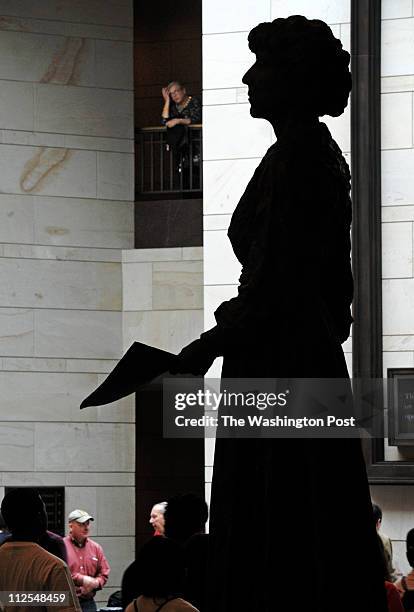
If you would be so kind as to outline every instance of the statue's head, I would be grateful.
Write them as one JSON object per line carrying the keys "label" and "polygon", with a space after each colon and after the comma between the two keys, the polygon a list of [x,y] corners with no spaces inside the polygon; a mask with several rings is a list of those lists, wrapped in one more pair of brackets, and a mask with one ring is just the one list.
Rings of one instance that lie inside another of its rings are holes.
{"label": "statue's head", "polygon": [[302,16],[291,16],[260,24],[249,33],[249,49],[256,54],[256,61],[243,77],[243,81],[248,87],[252,116],[271,120],[290,112],[315,116],[331,115],[335,117],[341,115],[347,105],[352,83],[349,68],[350,54],[342,48],[340,40],[336,39],[328,25],[319,20],[309,20]]}

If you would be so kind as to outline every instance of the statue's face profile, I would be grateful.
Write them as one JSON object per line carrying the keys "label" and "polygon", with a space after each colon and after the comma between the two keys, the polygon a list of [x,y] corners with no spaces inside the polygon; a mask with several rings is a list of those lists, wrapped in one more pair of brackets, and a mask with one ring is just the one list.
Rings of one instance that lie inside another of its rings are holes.
{"label": "statue's face profile", "polygon": [[248,96],[251,107],[250,112],[253,117],[266,119],[271,121],[279,114],[283,106],[284,92],[281,82],[280,75],[273,63],[263,58],[257,57],[255,62],[243,77],[242,82],[248,86]]}

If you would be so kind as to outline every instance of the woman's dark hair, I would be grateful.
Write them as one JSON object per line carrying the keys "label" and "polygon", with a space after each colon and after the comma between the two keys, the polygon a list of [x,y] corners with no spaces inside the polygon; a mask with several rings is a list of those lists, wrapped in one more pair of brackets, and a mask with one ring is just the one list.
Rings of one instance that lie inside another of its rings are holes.
{"label": "woman's dark hair", "polygon": [[372,504],[373,515],[374,519],[376,525],[379,522],[377,521],[382,521],[382,511],[380,507],[377,504],[373,503]]}
{"label": "woman's dark hair", "polygon": [[186,542],[191,536],[204,531],[205,525],[208,518],[208,507],[204,499],[193,493],[185,493],[169,499],[165,513],[165,535],[182,543]]}
{"label": "woman's dark hair", "polygon": [[305,104],[306,108],[320,116],[329,115],[336,117],[344,112],[352,85],[351,75],[349,70],[350,54],[342,48],[341,41],[335,38],[329,26],[321,20],[309,20],[303,16],[296,15],[285,18],[279,18],[271,22],[261,23],[251,31],[248,38],[250,50],[256,54],[258,59],[274,66],[275,70],[281,76],[283,89],[287,92],[291,104],[298,106]]}
{"label": "woman's dark hair", "polygon": [[145,544],[138,555],[137,564],[137,577],[142,595],[149,597],[161,597],[165,598],[169,596],[182,594],[184,589],[185,569],[184,555],[180,544],[163,536],[158,536],[153,538]]}
{"label": "woman's dark hair", "polygon": [[406,553],[407,559],[411,567],[414,568],[414,529],[412,529],[407,533],[406,540]]}
{"label": "woman's dark hair", "polygon": [[37,490],[32,488],[17,488],[8,492],[3,499],[1,505],[1,511],[4,521],[11,532],[23,532],[29,534],[39,534],[44,532],[47,528],[47,519],[44,508],[44,504]]}

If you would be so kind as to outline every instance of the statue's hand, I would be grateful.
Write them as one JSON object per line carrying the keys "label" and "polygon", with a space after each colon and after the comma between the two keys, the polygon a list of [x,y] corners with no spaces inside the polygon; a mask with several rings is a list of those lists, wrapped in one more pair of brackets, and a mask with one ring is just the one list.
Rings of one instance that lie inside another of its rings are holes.
{"label": "statue's hand", "polygon": [[197,376],[201,376],[205,374],[211,366],[217,355],[206,342],[201,339],[198,339],[185,346],[176,358],[173,365],[170,369],[171,374],[192,374]]}

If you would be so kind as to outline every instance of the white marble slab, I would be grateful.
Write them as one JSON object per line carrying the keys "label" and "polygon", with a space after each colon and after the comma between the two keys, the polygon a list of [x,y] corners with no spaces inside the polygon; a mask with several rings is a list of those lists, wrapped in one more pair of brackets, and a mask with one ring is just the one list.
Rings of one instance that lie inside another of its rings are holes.
{"label": "white marble slab", "polygon": [[350,152],[351,148],[351,126],[350,121],[351,119],[350,106],[348,103],[348,106],[340,117],[332,117],[325,115],[321,121],[327,125],[333,137],[343,152]]}
{"label": "white marble slab", "polygon": [[248,49],[247,32],[235,32],[237,33],[214,34],[203,37],[203,89],[210,89],[236,87],[242,87],[242,77],[255,61],[255,55]]}
{"label": "white marble slab", "polygon": [[26,16],[18,17],[2,15],[0,23],[0,30],[12,31],[28,33],[36,33],[50,35],[56,35],[72,37],[78,37],[94,39],[122,40],[129,41],[133,41],[133,29],[131,23],[131,27],[103,26],[95,25],[92,23],[88,24],[59,21],[55,21],[48,19],[41,19],[27,18]]}
{"label": "white marble slab", "polygon": [[84,24],[96,24],[116,26],[132,27],[133,21],[133,6],[131,0],[106,0],[104,4],[99,0],[90,0],[86,3],[82,0],[60,0],[58,3],[54,0],[44,0],[34,3],[29,0],[2,0],[1,10],[3,14],[10,16],[72,22]]}
{"label": "white marble slab", "polygon": [[271,20],[281,17],[287,17],[291,15],[303,15],[309,19],[320,19],[330,24],[337,23],[350,22],[350,0],[319,0],[316,2],[310,2],[307,0],[271,0]]}
{"label": "white marble slab", "polygon": [[0,81],[0,128],[20,130],[31,130],[34,126],[33,84],[8,81]]}
{"label": "white marble slab", "polygon": [[4,144],[13,144],[34,146],[51,147],[55,148],[58,147],[65,148],[65,136],[61,134],[54,134],[31,131],[7,129],[3,129],[1,132],[1,142]]}
{"label": "white marble slab", "polygon": [[204,262],[204,279],[205,285],[237,284],[241,271],[241,266],[237,260],[232,250],[226,231],[222,230],[223,231],[205,232],[204,236],[205,257]]}
{"label": "white marble slab", "polygon": [[151,310],[153,302],[153,272],[151,263],[122,263],[122,279],[123,311]]}
{"label": "white marble slab", "polygon": [[231,214],[206,214],[203,219],[203,223],[204,231],[208,231],[225,230],[227,233],[231,218]]}
{"label": "white marble slab", "polygon": [[382,215],[382,222],[387,222],[414,221],[414,206],[384,206],[381,211]]}
{"label": "white marble slab", "polygon": [[414,17],[407,19],[399,19],[382,21],[381,34],[381,76],[409,75],[414,73]]}
{"label": "white marble slab", "polygon": [[412,17],[412,0],[381,0],[381,19],[388,19],[408,17]]}
{"label": "white marble slab", "polygon": [[34,487],[39,486],[64,486],[65,482],[65,474],[59,473],[38,473],[33,471],[21,472],[10,471],[10,472],[2,472],[2,481],[5,486],[29,486]]}
{"label": "white marble slab", "polygon": [[132,154],[108,152],[103,152],[99,151],[97,154],[97,197],[102,199],[134,201],[134,157]]}
{"label": "white marble slab", "polygon": [[335,36],[341,40],[344,49],[351,53],[351,26],[349,22],[345,24],[341,24],[339,34],[335,30],[335,26],[332,26],[331,28]]}
{"label": "white marble slab", "polygon": [[203,89],[203,106],[220,105],[225,104],[248,103],[248,90],[247,86],[242,84],[241,86],[218,89]]}
{"label": "white marble slab", "polygon": [[183,247],[182,250],[182,259],[185,261],[203,261],[203,247]]}
{"label": "white marble slab", "polygon": [[66,372],[66,360],[62,359],[52,358],[53,359],[45,358],[17,357],[2,357],[2,365],[1,369],[4,371],[10,371],[17,372],[21,371],[42,372]]}
{"label": "white marble slab", "polygon": [[135,424],[101,423],[35,423],[35,469],[41,471],[100,471],[104,472],[135,471]]}
{"label": "white marble slab", "polygon": [[411,91],[404,93],[390,93],[381,95],[381,148],[386,149],[396,149],[413,147],[413,120],[412,116],[413,102],[413,95]]}
{"label": "white marble slab", "polygon": [[205,439],[205,465],[208,466],[213,466],[214,462],[214,460],[215,438],[209,438]]}
{"label": "white marble slab", "polygon": [[84,373],[44,372],[22,371],[0,371],[0,386],[2,402],[1,418],[5,421],[48,421],[63,422],[70,421],[97,422],[97,409],[92,407],[81,411],[79,407],[82,400],[90,394],[99,384],[98,374]]}
{"label": "white marble slab", "polygon": [[387,378],[387,372],[388,368],[410,368],[414,366],[414,353],[406,351],[402,352],[393,352],[383,351],[383,374],[384,378]]}
{"label": "white marble slab", "polygon": [[411,222],[404,222],[400,223],[382,223],[382,272],[383,278],[409,278],[413,276],[413,230]]}
{"label": "white marble slab", "polygon": [[0,78],[18,81],[41,82],[50,82],[63,85],[69,84],[94,85],[93,81],[95,68],[95,42],[78,37],[51,36],[44,34],[34,34],[26,32],[10,31],[3,31],[0,40]]}
{"label": "white marble slab", "polygon": [[35,214],[35,241],[44,244],[114,248],[131,248],[133,244],[133,204],[129,202],[122,202],[99,200],[56,197],[44,197],[36,196],[34,200]]}
{"label": "white marble slab", "polygon": [[403,335],[391,336],[383,335],[383,351],[414,351],[414,335]]}
{"label": "white marble slab", "polygon": [[20,309],[0,308],[0,355],[34,355],[34,314],[32,310],[24,308]]}
{"label": "white marble slab", "polygon": [[405,149],[403,150],[388,150],[382,152],[382,202],[383,206],[394,205],[414,205],[414,182],[412,179],[412,175],[414,164],[414,149]]}
{"label": "white marble slab", "polygon": [[0,242],[13,242],[22,243],[34,241],[34,214],[33,199],[31,195],[23,196],[0,194]]}
{"label": "white marble slab", "polygon": [[[80,149],[84,149],[98,151],[109,151],[123,153],[134,153],[134,141],[132,137],[124,138],[121,139],[117,138],[95,137],[91,136],[73,135],[64,134],[63,136],[64,146],[69,148]],[[42,133],[37,133],[40,140]]]}
{"label": "white marble slab", "polygon": [[24,259],[47,259],[63,261],[91,261],[110,262],[121,263],[121,253],[119,249],[108,249],[88,248],[34,245],[32,244],[2,244],[2,257]]}
{"label": "white marble slab", "polygon": [[260,158],[254,159],[244,159],[230,160],[208,161],[204,162],[203,173],[203,198],[204,214],[210,215],[211,214],[232,213],[236,206],[256,168],[260,162]]}
{"label": "white marble slab", "polygon": [[[0,464],[2,470],[25,471],[34,469],[34,423],[11,423],[1,422],[0,433]],[[0,413],[2,419],[3,413],[3,407]]]}
{"label": "white marble slab", "polygon": [[96,516],[99,527],[98,536],[128,536],[134,534],[135,530],[135,487],[111,487],[100,487],[96,489],[97,508],[96,512]]}
{"label": "white marble slab", "polygon": [[120,487],[127,486],[134,486],[135,482],[135,476],[134,472],[118,472],[120,473],[113,472],[109,473],[91,472],[74,472],[72,473],[67,473],[65,481],[67,485],[80,486],[94,486],[98,487],[103,486]]}
{"label": "white marble slab", "polygon": [[228,32],[249,30],[261,22],[270,20],[270,6],[268,0],[243,0],[237,3],[229,2],[224,3],[219,0],[211,0],[202,4],[203,12],[203,34],[215,32]]}
{"label": "white marble slab", "polygon": [[36,101],[35,130],[59,133],[122,138],[133,137],[133,92],[126,91],[69,86],[58,86],[51,84],[36,84],[35,89]]}
{"label": "white marble slab", "polygon": [[[96,408],[97,422],[108,423],[135,423],[135,394],[131,394],[131,395],[106,405],[101,406]],[[98,384],[101,384],[108,375],[98,375]]]}
{"label": "white marble slab", "polygon": [[102,595],[104,594],[103,601],[107,602],[109,594],[113,592],[119,588],[124,571],[135,558],[135,538],[131,532],[131,537],[123,536],[115,536],[111,537],[99,536],[94,539],[103,547],[106,556],[111,567],[111,572],[108,579],[106,593],[104,588]]}
{"label": "white marble slab", "polygon": [[182,247],[177,247],[175,248],[158,248],[138,249],[122,250],[122,261],[125,263],[146,262],[163,261],[178,261],[182,259]]}
{"label": "white marble slab", "polygon": [[213,468],[210,466],[206,466],[205,469],[205,481],[206,483],[210,483],[212,480]]}
{"label": "white marble slab", "polygon": [[237,285],[204,285],[204,326],[206,330],[216,325],[214,314],[215,311],[222,302],[228,300],[237,295]]}
{"label": "white marble slab", "polygon": [[412,315],[414,307],[414,279],[397,279],[393,280],[383,280],[383,333],[386,335],[396,335],[401,334],[406,335],[410,335],[414,333],[414,318]]}
{"label": "white marble slab", "polygon": [[54,308],[75,309],[110,310],[120,310],[122,306],[121,299],[121,271],[120,264],[112,263],[103,263],[37,260],[20,260],[3,258],[0,268],[0,303],[9,307]]}
{"label": "white marble slab", "polygon": [[1,193],[18,194],[36,194],[96,198],[96,153],[89,151],[78,151],[68,149],[10,145],[0,144],[0,189]]}
{"label": "white marble slab", "polygon": [[122,329],[122,317],[121,312],[38,309],[33,311],[34,317],[34,352],[37,357],[46,357],[104,359],[119,359],[122,353],[121,339]]}
{"label": "white marble slab", "polygon": [[390,76],[381,78],[381,93],[388,93],[410,91],[414,91],[414,75],[400,75],[398,76]]}
{"label": "white marble slab", "polygon": [[97,87],[133,90],[133,47],[131,43],[127,42],[100,40],[95,40],[95,66],[94,85]]}
{"label": "white marble slab", "polygon": [[204,108],[204,121],[205,127],[203,133],[203,160],[262,157],[271,143],[272,128],[269,123],[262,119],[254,119],[250,117],[249,105],[243,104],[208,107]]}
{"label": "white marble slab", "polygon": [[153,310],[171,310],[184,309],[191,310],[203,307],[203,264],[199,261],[184,261],[180,262],[153,262],[152,292],[153,290]]}
{"label": "white marble slab", "polygon": [[0,141],[4,144],[15,144],[46,147],[59,147],[73,149],[81,149],[95,151],[108,151],[124,153],[134,153],[134,141],[130,138],[121,138],[123,139],[90,136],[59,134],[55,134],[43,132],[7,129],[2,129],[0,132]]}
{"label": "white marble slab", "polygon": [[118,360],[104,359],[92,359],[73,358],[65,360],[66,364],[66,371],[71,372],[80,372],[103,373],[108,373],[114,369],[117,364]]}
{"label": "white marble slab", "polygon": [[126,350],[134,341],[140,341],[171,352],[178,352],[187,344],[199,337],[203,330],[203,311],[201,310],[190,310],[131,312],[127,312],[123,314],[124,349]]}

